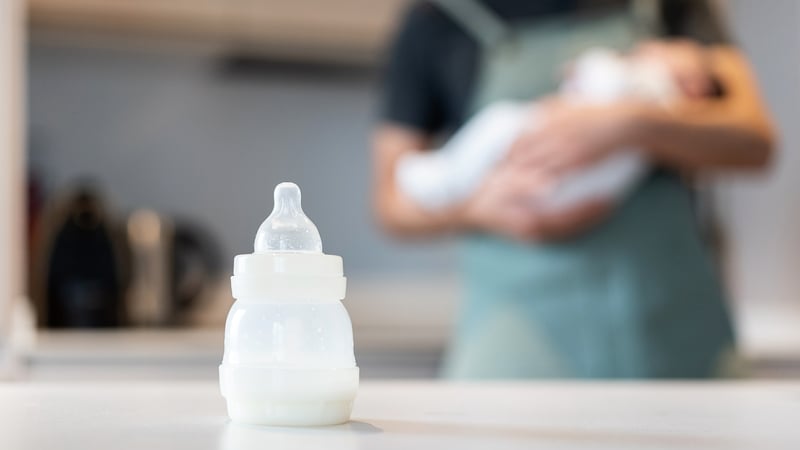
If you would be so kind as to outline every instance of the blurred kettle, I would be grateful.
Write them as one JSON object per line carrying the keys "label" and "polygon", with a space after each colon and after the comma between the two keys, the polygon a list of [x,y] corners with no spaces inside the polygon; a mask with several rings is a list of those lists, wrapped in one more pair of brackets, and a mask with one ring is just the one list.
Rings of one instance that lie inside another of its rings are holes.
{"label": "blurred kettle", "polygon": [[213,288],[223,269],[220,248],[213,236],[197,224],[190,221],[173,222],[148,209],[132,212],[122,228],[112,219],[98,190],[88,183],[82,184],[49,204],[37,230],[30,289],[36,305],[41,324],[48,327],[88,328],[126,326],[165,326],[187,324],[190,310],[208,298],[213,298]]}
{"label": "blurred kettle", "polygon": [[163,217],[154,211],[144,209],[133,212],[127,220],[126,232],[130,266],[130,283],[125,302],[128,321],[131,325],[154,326],[185,325],[187,321],[187,313],[205,299],[222,270],[222,260],[219,247],[212,235],[196,224],[186,221],[174,222]]}
{"label": "blurred kettle", "polygon": [[122,323],[122,302],[125,280],[124,255],[117,230],[107,213],[105,203],[96,189],[84,183],[51,204],[37,233],[38,250],[35,257],[31,291],[37,307],[42,324],[49,327],[113,327]]}

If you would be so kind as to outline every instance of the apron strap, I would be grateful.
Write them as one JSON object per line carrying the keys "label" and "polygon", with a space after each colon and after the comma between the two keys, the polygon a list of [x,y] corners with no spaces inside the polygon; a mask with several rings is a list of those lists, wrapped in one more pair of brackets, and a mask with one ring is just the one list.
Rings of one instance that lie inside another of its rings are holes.
{"label": "apron strap", "polygon": [[638,36],[648,38],[655,36],[659,36],[663,35],[663,27],[661,17],[661,0],[632,0],[631,5],[632,14],[634,19],[635,30]]}
{"label": "apron strap", "polygon": [[502,19],[496,14],[488,9],[479,0],[430,0],[439,7],[458,24],[480,44],[485,47],[492,47],[506,36],[507,32],[506,26]]}

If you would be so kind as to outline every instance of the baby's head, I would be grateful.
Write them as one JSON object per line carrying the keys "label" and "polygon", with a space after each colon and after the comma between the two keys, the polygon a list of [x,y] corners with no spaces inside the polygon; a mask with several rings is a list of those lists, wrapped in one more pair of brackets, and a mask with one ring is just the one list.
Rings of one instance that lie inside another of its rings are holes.
{"label": "baby's head", "polygon": [[680,98],[694,98],[713,96],[713,78],[710,71],[691,59],[686,51],[672,45],[659,43],[643,45],[628,54],[621,54],[610,49],[596,48],[585,52],[573,61],[569,75],[562,84],[562,94],[587,102],[603,103],[624,99],[633,99],[656,102],[666,105]]}
{"label": "baby's head", "polygon": [[686,98],[706,98],[716,95],[717,87],[710,65],[707,49],[691,40],[685,39],[677,39],[673,40],[659,40],[643,42],[625,57],[634,65],[658,66],[670,76],[682,95]]}

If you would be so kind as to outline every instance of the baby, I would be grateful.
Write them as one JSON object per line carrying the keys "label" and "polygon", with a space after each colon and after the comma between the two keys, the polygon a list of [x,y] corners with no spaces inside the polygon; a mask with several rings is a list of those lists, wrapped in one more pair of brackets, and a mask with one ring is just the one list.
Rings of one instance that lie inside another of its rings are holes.
{"label": "baby", "polygon": [[[536,126],[542,121],[536,117],[543,113],[539,104],[508,101],[502,101],[490,105],[473,116],[441,149],[407,155],[400,160],[396,170],[396,179],[400,190],[425,209],[438,210],[463,202],[475,191],[492,168],[503,159],[518,135],[525,129]],[[574,61],[570,75],[561,85],[559,95],[571,102],[586,104],[604,104],[625,99],[632,99],[666,106],[687,94],[676,83],[668,65],[655,58],[624,56],[608,49],[593,49],[584,53]],[[531,196],[532,206],[542,211],[553,212],[565,210],[590,200],[619,201],[649,172],[649,164],[639,151],[621,150],[592,166],[566,176],[544,195]]]}

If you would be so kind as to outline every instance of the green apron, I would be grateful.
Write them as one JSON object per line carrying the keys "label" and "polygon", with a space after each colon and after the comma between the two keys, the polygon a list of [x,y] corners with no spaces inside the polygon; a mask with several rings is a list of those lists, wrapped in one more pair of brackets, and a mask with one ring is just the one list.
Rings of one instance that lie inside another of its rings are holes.
{"label": "green apron", "polygon": [[[555,243],[523,243],[481,233],[465,238],[462,259],[464,296],[456,331],[444,364],[443,375],[453,378],[607,377],[706,377],[719,374],[722,357],[732,353],[733,335],[719,283],[694,218],[689,190],[674,173],[656,169],[618,208],[605,223],[578,237]],[[624,8],[600,14],[550,18],[509,27],[477,1],[441,0],[436,2],[480,44],[481,59],[471,113],[500,99],[532,100],[556,91],[563,65],[590,46],[629,49],[642,35],[631,12]]]}

